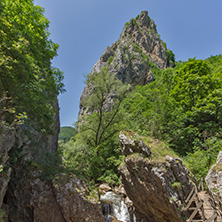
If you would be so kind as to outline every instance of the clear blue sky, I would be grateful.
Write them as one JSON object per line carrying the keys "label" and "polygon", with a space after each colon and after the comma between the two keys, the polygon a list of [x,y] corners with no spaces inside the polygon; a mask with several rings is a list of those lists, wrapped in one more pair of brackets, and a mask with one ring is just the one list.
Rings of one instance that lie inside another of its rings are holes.
{"label": "clear blue sky", "polygon": [[88,74],[107,46],[109,46],[118,39],[125,23],[134,18],[143,10],[147,10],[150,17],[154,20],[157,25],[157,30],[161,38],[174,53],[177,60],[184,60],[195,57],[199,59],[204,59],[212,55],[222,54],[222,0],[121,0],[111,0],[113,1],[102,0],[34,0],[34,3],[45,8],[45,15],[50,21],[50,25],[51,39],[60,45],[58,52],[58,56],[53,60],[53,65],[57,67],[65,73],[65,87],[67,92],[59,96],[61,126],[66,126],[71,125],[77,120],[78,114],[80,97],[85,85],[85,81],[84,74]]}

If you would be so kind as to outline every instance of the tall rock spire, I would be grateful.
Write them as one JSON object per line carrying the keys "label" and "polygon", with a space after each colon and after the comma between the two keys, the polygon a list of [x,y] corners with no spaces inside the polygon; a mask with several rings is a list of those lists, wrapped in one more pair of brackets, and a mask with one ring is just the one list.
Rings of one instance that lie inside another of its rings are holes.
{"label": "tall rock spire", "polygon": [[[151,67],[156,66],[161,69],[167,68],[169,64],[173,65],[174,61],[169,61],[168,55],[168,51],[164,42],[160,38],[157,32],[155,22],[149,18],[147,11],[143,11],[134,19],[132,19],[128,22],[125,25],[118,41],[114,42],[111,47],[107,47],[99,59],[94,66],[91,73],[100,72],[102,68],[107,67],[110,73],[114,73],[123,83],[129,83],[134,87],[137,85],[144,85],[154,80],[154,78]],[[86,97],[89,95],[90,91],[89,87],[86,86],[82,94],[80,104],[80,114],[82,114],[84,109],[81,102]]]}

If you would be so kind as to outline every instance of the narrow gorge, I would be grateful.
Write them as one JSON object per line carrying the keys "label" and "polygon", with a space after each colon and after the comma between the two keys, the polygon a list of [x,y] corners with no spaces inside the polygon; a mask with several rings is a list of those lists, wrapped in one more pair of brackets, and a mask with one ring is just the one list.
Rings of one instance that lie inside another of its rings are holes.
{"label": "narrow gorge", "polygon": [[[149,109],[151,104],[155,103],[155,113],[159,114],[159,110],[164,110],[164,117],[168,118],[167,110],[176,106],[161,107],[161,102],[150,96],[152,91],[158,98],[162,96],[153,85],[146,99],[142,97],[143,93],[130,94],[135,89],[139,89],[155,82],[162,78],[165,83],[171,79],[171,71],[176,65],[175,57],[173,53],[159,37],[154,21],[148,16],[148,11],[143,11],[135,18],[126,23],[118,40],[105,50],[94,66],[89,76],[94,80],[104,72],[113,78],[113,84],[107,83],[107,88],[117,84],[117,89],[124,89],[120,92],[111,90],[101,94],[106,94],[104,100],[97,98],[102,105],[97,113],[95,107],[96,102],[86,100],[92,96],[97,86],[88,81],[80,98],[79,118],[76,133],[67,143],[58,141],[58,137],[60,129],[59,108],[57,97],[57,91],[45,92],[45,84],[41,91],[47,95],[52,93],[53,121],[49,124],[50,131],[43,130],[39,122],[26,122],[0,131],[0,221],[9,222],[181,222],[186,222],[193,212],[185,210],[187,205],[186,199],[189,195],[198,185],[196,178],[189,168],[188,158],[184,161],[177,152],[180,148],[173,146],[184,136],[176,133],[173,138],[163,137],[159,140],[158,135],[168,132],[170,127],[174,128],[178,127],[175,122],[165,128],[161,125],[158,129],[159,120],[153,113],[144,115],[144,119],[140,119],[135,107],[131,106],[135,101],[139,103],[145,101],[144,110],[139,110],[139,114]],[[218,206],[222,207],[221,203],[222,184],[221,180],[222,160],[220,153],[216,163],[210,170],[206,179],[206,185]],[[133,125],[125,116],[130,116],[126,113],[127,107],[132,117],[139,121],[135,123],[134,129],[129,128]],[[105,118],[105,124],[98,122],[96,114],[101,112],[100,119]],[[46,113],[38,118],[43,122],[48,118]],[[42,68],[43,77],[39,78],[38,82],[43,82],[46,75]],[[165,89],[167,95],[176,95],[169,91],[173,86]],[[157,127],[152,134],[143,130]],[[2,115],[1,121],[8,121],[8,116]],[[197,110],[192,117],[197,115],[202,111]],[[203,130],[207,135],[214,133]],[[185,116],[191,123],[191,116]],[[183,110],[187,108],[183,100]],[[52,81],[50,72],[48,81]],[[204,109],[204,114],[199,119],[208,113]],[[176,72],[183,66],[182,62]],[[145,129],[139,128],[142,123]],[[221,112],[219,107],[216,112]],[[156,117],[151,123],[152,117]],[[0,86],[4,84],[0,81]],[[218,219],[222,216],[218,214]]]}

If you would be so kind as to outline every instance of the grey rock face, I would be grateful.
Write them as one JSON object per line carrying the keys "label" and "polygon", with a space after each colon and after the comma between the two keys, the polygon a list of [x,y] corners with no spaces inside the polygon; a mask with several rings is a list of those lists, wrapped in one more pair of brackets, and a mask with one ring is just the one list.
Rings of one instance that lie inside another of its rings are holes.
{"label": "grey rock face", "polygon": [[216,163],[212,166],[207,175],[205,179],[207,187],[210,192],[215,198],[219,198],[221,202],[222,198],[222,151],[220,151],[218,155]]}
{"label": "grey rock face", "polygon": [[[36,130],[32,127],[26,125],[18,126],[14,129],[7,130],[2,133],[0,137],[0,156],[1,158],[0,163],[3,167],[3,172],[0,172],[0,207],[2,206],[3,200],[7,191],[7,197],[9,193],[14,193],[17,188],[17,184],[20,184],[23,179],[23,171],[30,170],[25,168],[27,164],[24,163],[28,162],[37,161],[42,161],[44,154],[52,152],[57,150],[58,135],[60,126],[59,125],[59,111],[58,102],[56,99],[54,108],[57,111],[54,117],[55,123],[52,127],[54,134],[50,135],[45,134]],[[15,212],[15,210],[11,210],[10,208],[15,209],[15,204],[18,200],[17,199],[18,195],[13,195],[13,199],[8,198],[8,204],[10,205],[9,212]],[[21,206],[17,205],[19,212],[19,208],[22,208],[22,200],[21,202]],[[11,168],[10,165],[16,166]],[[27,186],[31,186],[31,184],[27,185]],[[10,183],[10,188],[8,188]],[[30,218],[32,218],[30,213]]]}
{"label": "grey rock face", "polygon": [[[118,41],[113,43],[111,47],[107,47],[104,52],[100,58],[96,63],[93,68],[91,74],[100,72],[102,68],[107,67],[110,72],[115,74],[123,83],[129,83],[134,87],[137,85],[144,85],[155,80],[152,71],[151,66],[155,65],[161,69],[167,68],[168,64],[168,58],[166,45],[163,42],[159,37],[156,28],[154,21],[149,18],[147,11],[143,11],[136,19],[131,19],[125,26],[122,32]],[[91,91],[89,86],[87,84],[81,96],[80,103],[80,109],[79,113],[83,115],[87,107],[83,107],[83,106],[81,101],[89,95]]]}
{"label": "grey rock face", "polygon": [[[165,156],[164,161],[152,161],[152,152],[149,157],[139,154],[144,152],[142,148],[138,145],[136,150],[134,146],[138,143],[134,140],[124,133],[120,134],[120,139],[123,148],[126,155],[124,159],[125,163],[121,165],[119,169],[124,187],[127,195],[133,203],[137,220],[147,222],[168,222],[166,221],[176,222],[183,221],[181,213],[178,209],[181,209],[184,202],[193,187],[190,177],[190,172],[184,165],[180,158],[174,158],[169,156]],[[125,138],[128,137],[129,141]]]}
{"label": "grey rock face", "polygon": [[148,146],[141,140],[135,140],[128,138],[125,134],[121,133],[120,132],[119,138],[122,145],[122,154],[125,156],[135,153],[139,153],[143,156],[145,157],[149,157],[151,154],[151,153]]}
{"label": "grey rock face", "polygon": [[[6,204],[9,204],[9,218],[11,222],[31,222],[35,221],[42,222],[73,222],[77,221],[82,222],[92,222],[96,221],[100,222],[104,222],[104,217],[99,203],[96,202],[95,199],[88,197],[89,195],[87,185],[81,180],[71,175],[66,175],[60,174],[56,176],[52,183],[46,181],[41,179],[42,171],[40,170],[29,169],[29,171],[23,169],[23,177],[17,184],[13,184],[13,189],[7,193]],[[22,175],[17,174],[16,177],[20,177]],[[17,181],[19,180],[14,177]]]}
{"label": "grey rock face", "polygon": [[100,204],[97,200],[89,196],[89,192],[86,183],[82,180],[81,180],[74,176],[75,175],[67,177],[67,175],[60,174],[54,179],[53,184],[57,202],[59,203],[60,207],[65,219],[65,221],[70,222],[77,222],[75,221],[84,222],[104,222],[104,218]]}
{"label": "grey rock face", "polygon": [[0,136],[0,164],[3,168],[1,173],[0,171],[0,207],[2,206],[3,200],[4,197],[7,189],[8,183],[10,179],[11,172],[11,168],[10,168],[7,170],[4,169],[7,168],[6,162],[7,163],[9,156],[8,157],[8,152],[10,151],[14,144],[15,140],[15,130],[9,130],[2,134]]}

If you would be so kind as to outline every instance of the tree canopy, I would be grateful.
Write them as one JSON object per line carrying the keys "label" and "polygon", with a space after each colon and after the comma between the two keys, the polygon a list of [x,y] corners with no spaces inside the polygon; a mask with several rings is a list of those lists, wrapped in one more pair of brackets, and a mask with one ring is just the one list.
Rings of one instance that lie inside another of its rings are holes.
{"label": "tree canopy", "polygon": [[83,99],[82,104],[85,109],[85,114],[79,117],[79,121],[77,125],[79,133],[69,142],[65,144],[60,144],[64,157],[66,163],[68,167],[71,166],[75,172],[77,168],[79,173],[95,182],[102,181],[115,182],[119,180],[117,169],[121,161],[121,150],[118,138],[118,134],[121,128],[124,115],[121,104],[127,93],[130,86],[123,84],[114,74],[110,74],[107,67],[102,69],[100,73],[92,73],[87,76],[87,87],[89,87],[90,94],[85,98]]}
{"label": "tree canopy", "polygon": [[[43,15],[44,11],[42,7],[33,5],[33,0],[2,0],[0,3],[0,59],[0,98],[7,92],[7,96],[11,98],[12,105],[17,113],[27,112],[27,121],[44,130],[50,130],[50,126],[53,122],[53,116],[55,112],[54,107],[53,109],[55,99],[59,92],[63,91],[63,72],[51,66],[51,61],[57,54],[58,45],[52,42],[49,38],[49,34],[48,30],[49,22]],[[33,124],[37,122],[39,124]]]}

